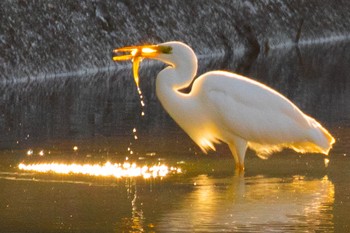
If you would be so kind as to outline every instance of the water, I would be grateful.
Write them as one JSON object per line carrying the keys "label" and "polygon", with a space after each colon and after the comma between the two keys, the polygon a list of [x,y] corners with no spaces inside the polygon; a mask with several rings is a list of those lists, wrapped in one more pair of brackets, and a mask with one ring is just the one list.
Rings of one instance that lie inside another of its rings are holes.
{"label": "water", "polygon": [[[214,60],[200,60],[200,73],[214,69],[237,70],[275,88],[287,96],[304,111],[318,119],[333,135],[337,141],[329,157],[330,162],[326,168],[323,155],[300,155],[289,150],[273,155],[268,161],[257,158],[251,150],[247,154],[245,174],[234,173],[234,160],[225,146],[219,146],[217,151],[204,155],[182,130],[178,128],[161,107],[155,98],[154,76],[163,67],[158,63],[144,61],[140,71],[140,81],[145,103],[145,117],[140,115],[140,102],[130,71],[117,71],[112,74],[100,74],[93,76],[60,77],[14,83],[1,83],[0,122],[0,229],[4,232],[235,232],[348,232],[350,227],[350,149],[349,145],[350,129],[349,44],[323,45],[316,47],[304,47],[270,51],[230,62],[224,59],[233,59],[228,56]],[[91,176],[80,174],[67,174],[41,173],[19,170],[18,164],[61,162],[65,163],[92,164],[119,163],[127,161],[141,165],[163,164],[181,168],[182,173],[173,173],[158,178]],[[133,128],[137,128],[138,140],[134,140]],[[128,152],[131,141],[133,153]]]}

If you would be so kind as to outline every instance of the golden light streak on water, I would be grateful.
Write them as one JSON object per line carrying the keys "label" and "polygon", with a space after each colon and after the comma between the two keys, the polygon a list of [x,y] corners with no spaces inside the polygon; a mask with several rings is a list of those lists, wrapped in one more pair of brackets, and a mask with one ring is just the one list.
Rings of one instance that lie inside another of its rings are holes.
{"label": "golden light streak on water", "polygon": [[29,171],[33,171],[43,173],[71,174],[76,174],[93,176],[112,177],[118,178],[129,177],[142,177],[146,179],[151,178],[164,177],[171,174],[181,173],[181,169],[174,167],[169,167],[166,165],[162,164],[151,166],[143,165],[145,166],[139,166],[135,163],[124,162],[123,164],[107,162],[103,165],[97,164],[78,164],[74,163],[70,164],[60,163],[45,163],[27,164],[21,163],[17,166],[20,170]]}

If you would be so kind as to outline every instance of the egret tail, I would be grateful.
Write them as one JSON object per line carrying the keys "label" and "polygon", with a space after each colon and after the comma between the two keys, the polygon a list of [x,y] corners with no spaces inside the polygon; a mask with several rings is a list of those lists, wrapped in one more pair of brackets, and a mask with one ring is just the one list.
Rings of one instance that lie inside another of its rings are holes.
{"label": "egret tail", "polygon": [[335,140],[329,132],[316,121],[313,118],[313,126],[315,127],[311,133],[313,142],[317,145],[318,149],[318,151],[314,151],[317,153],[318,152],[328,155],[329,152],[335,142]]}
{"label": "egret tail", "polygon": [[285,148],[289,148],[299,153],[321,153],[327,155],[335,142],[335,140],[329,132],[319,123],[314,119],[305,115],[307,118],[309,126],[308,127],[308,135],[305,139],[292,142],[281,143],[277,144],[262,144],[254,142],[248,142],[249,148],[255,151],[259,157],[263,159],[267,159],[272,153],[279,152]]}

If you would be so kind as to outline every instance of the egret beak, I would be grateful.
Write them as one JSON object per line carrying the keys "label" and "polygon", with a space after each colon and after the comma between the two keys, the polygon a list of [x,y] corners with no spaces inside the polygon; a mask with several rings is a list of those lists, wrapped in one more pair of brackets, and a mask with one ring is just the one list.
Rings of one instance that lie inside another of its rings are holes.
{"label": "egret beak", "polygon": [[113,50],[113,55],[112,57],[113,61],[121,61],[132,60],[133,64],[133,74],[136,85],[139,87],[139,78],[138,73],[139,65],[143,58],[154,58],[158,55],[162,53],[166,53],[167,54],[171,53],[172,49],[172,48],[168,46],[150,45],[145,45],[143,46],[137,46],[125,47]]}
{"label": "egret beak", "polygon": [[113,61],[117,61],[132,60],[133,64],[133,72],[134,80],[138,88],[139,88],[139,80],[138,71],[140,63],[141,62],[143,58],[150,58],[154,57],[159,54],[158,46],[156,45],[146,45],[144,46],[125,47],[113,50],[113,58],[112,56]]}
{"label": "egret beak", "polygon": [[162,46],[152,45],[145,45],[143,46],[136,46],[126,47],[120,48],[113,50],[113,58],[112,56],[113,61],[131,60],[136,57],[147,58],[151,58],[155,56],[160,53],[162,51],[158,48]]}

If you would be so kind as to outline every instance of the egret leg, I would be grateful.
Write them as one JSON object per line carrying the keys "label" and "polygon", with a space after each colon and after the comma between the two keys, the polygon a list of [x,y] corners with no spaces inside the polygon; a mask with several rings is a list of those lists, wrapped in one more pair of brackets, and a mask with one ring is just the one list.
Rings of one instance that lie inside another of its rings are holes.
{"label": "egret leg", "polygon": [[236,170],[244,171],[244,161],[245,155],[247,148],[247,141],[243,139],[236,137],[235,138],[232,142],[228,144],[231,152],[235,160],[235,164]]}

